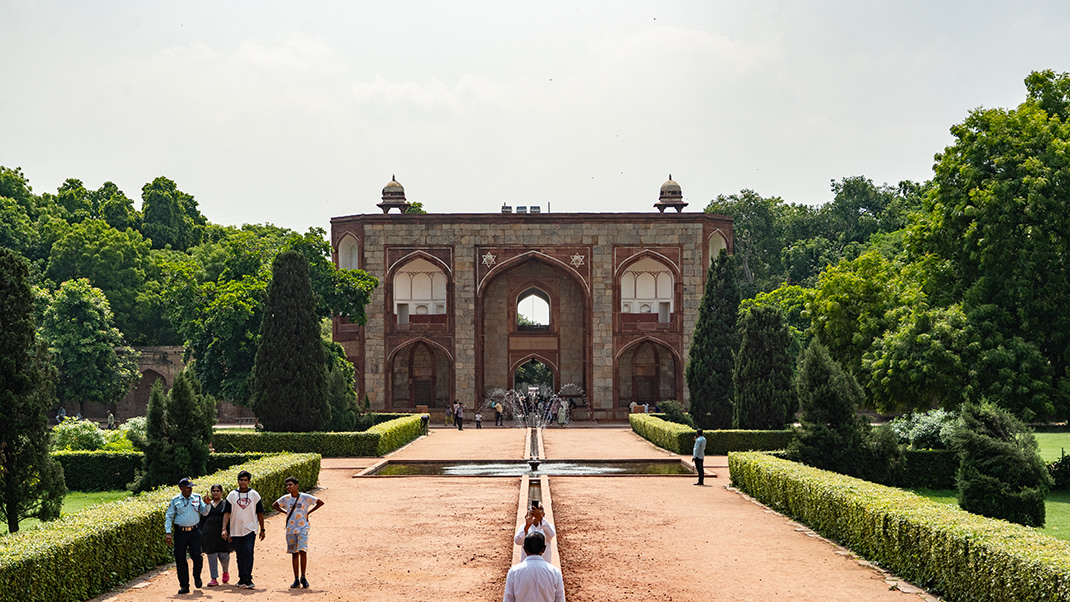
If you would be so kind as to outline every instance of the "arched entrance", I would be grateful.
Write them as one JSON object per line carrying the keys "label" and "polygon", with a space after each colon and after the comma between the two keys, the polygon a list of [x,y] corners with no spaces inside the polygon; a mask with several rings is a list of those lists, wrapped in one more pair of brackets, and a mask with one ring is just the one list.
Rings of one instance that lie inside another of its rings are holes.
{"label": "arched entrance", "polygon": [[532,358],[517,366],[513,373],[513,389],[526,393],[533,387],[537,388],[540,395],[551,396],[555,390],[555,373],[552,367],[536,358]]}
{"label": "arched entrance", "polygon": [[645,339],[625,349],[618,358],[617,367],[618,396],[617,407],[627,407],[630,402],[647,403],[672,399],[679,399],[679,381],[680,375],[679,364],[675,355],[670,348],[651,339]]}
{"label": "arched entrance", "polygon": [[554,380],[546,389],[551,393],[563,383],[574,382],[585,388],[589,374],[589,301],[586,289],[573,270],[534,250],[497,267],[477,296],[477,321],[482,349],[477,358],[479,394],[485,396],[488,391],[497,388],[514,389],[515,369],[533,358],[550,368],[550,373]]}
{"label": "arched entrance", "polygon": [[448,355],[439,347],[423,340],[417,340],[399,349],[392,357],[390,363],[390,378],[392,409],[414,408],[418,405],[425,405],[431,408],[445,408],[450,402],[450,385],[452,378],[452,362]]}

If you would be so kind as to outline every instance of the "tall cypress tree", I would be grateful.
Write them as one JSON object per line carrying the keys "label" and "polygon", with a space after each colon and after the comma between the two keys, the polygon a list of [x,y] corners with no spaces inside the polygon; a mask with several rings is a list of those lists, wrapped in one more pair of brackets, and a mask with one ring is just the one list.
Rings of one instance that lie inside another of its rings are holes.
{"label": "tall cypress tree", "polygon": [[698,427],[709,429],[719,429],[730,428],[732,424],[732,378],[734,366],[734,354],[738,348],[736,321],[740,297],[737,279],[735,259],[723,250],[708,269],[706,284],[692,341],[686,375],[690,398],[690,412]]}
{"label": "tall cypress tree", "polygon": [[307,432],[322,429],[330,419],[330,410],[327,399],[327,361],[321,340],[319,320],[315,312],[316,301],[310,282],[308,260],[298,252],[290,250],[279,254],[275,259],[272,278],[264,305],[260,336],[252,374],[252,408],[265,428],[272,431]]}
{"label": "tall cypress tree", "polygon": [[58,519],[66,490],[61,466],[49,454],[50,431],[46,411],[55,404],[54,385],[56,373],[47,360],[44,346],[36,342],[32,295],[28,280],[27,261],[11,250],[0,246],[0,516],[6,523],[10,532],[17,532],[20,519],[34,517],[44,520]]}
{"label": "tall cypress tree", "polygon": [[744,312],[740,318],[741,343],[736,359],[734,376],[733,427],[740,429],[782,429],[794,410],[794,397],[792,388],[793,364],[790,353],[791,337],[782,315],[777,308],[757,306]]}
{"label": "tall cypress tree", "polygon": [[181,477],[202,475],[206,473],[212,429],[215,422],[215,400],[202,393],[200,384],[191,371],[183,370],[176,375],[170,391],[165,393],[159,380],[153,385],[147,409],[146,439],[135,441],[135,445],[144,452],[142,472],[134,485],[134,489],[140,491],[147,490],[162,484],[175,484]]}

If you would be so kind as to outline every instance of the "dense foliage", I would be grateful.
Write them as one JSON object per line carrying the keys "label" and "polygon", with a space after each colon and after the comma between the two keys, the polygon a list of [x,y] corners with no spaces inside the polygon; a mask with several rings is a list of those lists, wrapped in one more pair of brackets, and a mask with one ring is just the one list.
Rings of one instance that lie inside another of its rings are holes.
{"label": "dense foliage", "polygon": [[252,407],[264,429],[281,432],[308,432],[320,430],[332,419],[327,397],[327,359],[321,339],[319,320],[315,312],[316,300],[310,281],[308,261],[304,255],[292,250],[281,254],[275,259],[272,277],[264,304],[264,313],[251,381]]}
{"label": "dense foliage", "polygon": [[999,518],[1029,526],[1042,527],[1045,522],[1045,497],[1052,483],[1046,466],[1039,455],[1035,438],[1028,428],[1007,411],[989,403],[964,405],[962,413],[962,421],[954,433],[954,445],[959,450],[961,459],[957,479],[959,505],[965,510],[993,518]]}
{"label": "dense foliage", "polygon": [[164,484],[176,484],[181,477],[205,474],[213,427],[215,423],[215,401],[210,396],[203,394],[199,383],[190,371],[184,370],[175,376],[171,390],[165,394],[159,380],[153,386],[148,404],[146,436],[135,439],[135,446],[144,453],[144,469],[134,484],[134,491],[145,491]]}
{"label": "dense foliage", "polygon": [[792,419],[795,411],[795,401],[791,385],[794,371],[790,351],[792,340],[787,326],[777,308],[757,306],[741,312],[739,326],[741,342],[736,358],[733,380],[734,389],[733,408],[733,429],[782,429]]}
{"label": "dense foliage", "polygon": [[735,258],[722,250],[718,257],[713,260],[708,269],[706,283],[693,336],[685,375],[690,394],[690,413],[698,426],[706,429],[729,428],[732,422],[732,377],[735,353],[739,347],[736,323],[739,301]]}
{"label": "dense foliage", "polygon": [[49,433],[46,413],[55,403],[53,385],[55,374],[47,360],[43,345],[37,344],[33,314],[33,296],[29,285],[27,262],[11,250],[0,247],[0,517],[7,525],[9,532],[17,532],[20,519],[32,517],[47,520],[58,518],[66,490],[61,467],[49,455]]}

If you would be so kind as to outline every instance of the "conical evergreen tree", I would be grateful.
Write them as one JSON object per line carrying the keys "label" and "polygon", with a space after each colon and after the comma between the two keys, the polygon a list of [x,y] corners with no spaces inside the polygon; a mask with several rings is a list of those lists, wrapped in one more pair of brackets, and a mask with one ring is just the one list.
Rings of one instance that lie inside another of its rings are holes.
{"label": "conical evergreen tree", "polygon": [[826,348],[814,339],[800,357],[796,380],[796,389],[801,411],[801,428],[790,445],[788,452],[791,459],[819,468],[857,476],[868,466],[869,459],[866,448],[866,424],[857,417],[856,411],[862,396],[861,387],[830,357]]}
{"label": "conical evergreen tree", "polygon": [[134,484],[135,491],[144,491],[163,484],[176,484],[181,477],[202,475],[206,473],[212,429],[215,422],[215,401],[209,396],[202,394],[200,384],[192,372],[184,370],[176,375],[170,391],[165,393],[159,379],[152,387],[147,409],[146,439],[135,441],[135,445],[144,452],[143,470]]}
{"label": "conical evergreen tree", "polygon": [[53,385],[56,378],[56,371],[48,362],[44,346],[36,341],[32,295],[28,280],[29,269],[26,260],[10,249],[0,247],[0,515],[10,532],[17,532],[20,519],[34,517],[44,520],[58,519],[66,490],[62,468],[49,454],[50,430],[46,413],[56,402]]}
{"label": "conical evergreen tree", "polygon": [[723,250],[708,268],[706,284],[690,349],[690,356],[685,375],[690,395],[690,414],[699,427],[707,429],[721,429],[730,428],[732,424],[732,378],[734,367],[734,354],[739,347],[736,324],[740,295],[738,288],[735,259]]}
{"label": "conical evergreen tree", "polygon": [[1042,527],[1046,521],[1045,500],[1051,481],[1048,471],[1037,451],[1037,444],[1032,432],[1008,411],[988,402],[980,404],[966,404],[962,411],[962,422],[953,436],[954,446],[959,450],[961,461],[957,476],[959,506],[970,512],[1035,527]]}
{"label": "conical evergreen tree", "polygon": [[790,354],[791,336],[781,313],[774,307],[756,306],[744,312],[740,319],[741,344],[736,359],[734,376],[733,427],[740,429],[781,429],[788,421],[795,408],[792,384],[793,372],[793,362]]}
{"label": "conical evergreen tree", "polygon": [[252,408],[265,428],[272,431],[307,432],[323,429],[331,417],[327,397],[327,359],[321,342],[319,321],[315,312],[316,301],[311,287],[308,260],[297,251],[285,251],[277,256],[273,265],[273,273],[263,308],[264,314],[251,380]]}

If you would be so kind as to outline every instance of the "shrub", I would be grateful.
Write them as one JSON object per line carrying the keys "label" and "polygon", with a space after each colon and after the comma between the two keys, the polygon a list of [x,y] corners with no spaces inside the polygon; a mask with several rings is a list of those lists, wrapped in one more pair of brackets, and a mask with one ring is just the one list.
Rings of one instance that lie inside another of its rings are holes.
{"label": "shrub", "polygon": [[1034,602],[1070,599],[1070,543],[1039,534],[1036,530],[967,513],[946,504],[933,502],[910,493],[757,453],[732,453],[728,456],[732,484],[762,503],[805,524],[816,531],[951,602]]}
{"label": "shrub", "polygon": [[104,433],[95,422],[85,419],[67,418],[52,428],[52,450],[101,450],[105,444]]}
{"label": "shrub", "polygon": [[958,414],[942,409],[936,409],[925,413],[910,413],[890,422],[891,427],[902,443],[908,445],[913,449],[951,449],[954,430],[958,422]]}
{"label": "shrub", "polygon": [[1029,526],[1042,527],[1045,521],[1045,498],[1050,485],[1050,476],[1038,453],[1035,438],[1025,425],[1006,410],[987,402],[980,404],[967,404],[962,407],[962,422],[955,432],[954,441],[961,458],[957,479],[959,505],[965,510],[993,518],[999,518]]}
{"label": "shrub", "polygon": [[684,409],[683,404],[675,400],[664,400],[657,404],[663,415],[663,419],[667,421],[688,426],[693,429],[696,427],[692,418]]}
{"label": "shrub", "polygon": [[902,473],[897,480],[897,484],[902,487],[909,488],[952,489],[956,488],[956,474],[959,464],[959,458],[957,452],[950,450],[908,450],[904,450],[904,465]]}
{"label": "shrub", "polygon": [[423,434],[421,414],[368,414],[369,419],[378,423],[364,432],[336,433],[315,432],[311,433],[287,433],[218,431],[213,436],[213,449],[228,452],[301,452],[318,453],[326,457],[373,457],[388,453]]}
{"label": "shrub", "polygon": [[112,452],[135,452],[133,441],[127,436],[127,432],[120,430],[105,430],[103,433],[105,443],[102,450]]}
{"label": "shrub", "polygon": [[1058,460],[1054,461],[1048,465],[1048,471],[1052,479],[1052,488],[1056,490],[1070,490],[1070,457],[1063,452]]}
{"label": "shrub", "polygon": [[[789,430],[773,430],[769,431],[751,430],[707,430],[703,432],[707,440],[706,455],[725,455],[732,451],[767,451],[785,449],[789,444],[795,432]],[[629,414],[630,425],[636,433],[656,445],[672,452],[688,456],[692,453],[695,434],[695,430],[690,427],[661,419],[659,415],[643,414]]]}

